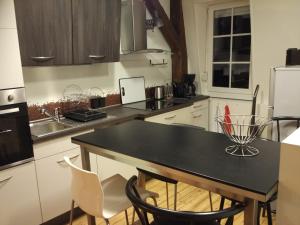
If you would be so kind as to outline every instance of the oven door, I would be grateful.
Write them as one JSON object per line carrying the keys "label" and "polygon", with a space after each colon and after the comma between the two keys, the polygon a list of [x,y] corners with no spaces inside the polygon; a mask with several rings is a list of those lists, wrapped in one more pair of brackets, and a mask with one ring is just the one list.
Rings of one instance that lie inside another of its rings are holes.
{"label": "oven door", "polygon": [[0,170],[4,169],[24,163],[33,160],[33,150],[28,118],[27,107],[27,103],[18,103],[20,104],[15,104],[3,106],[0,106]]}

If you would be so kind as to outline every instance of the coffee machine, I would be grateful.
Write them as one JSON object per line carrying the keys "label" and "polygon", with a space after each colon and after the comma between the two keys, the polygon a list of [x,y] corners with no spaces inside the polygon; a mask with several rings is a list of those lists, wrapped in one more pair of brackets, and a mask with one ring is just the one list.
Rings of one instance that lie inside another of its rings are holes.
{"label": "coffee machine", "polygon": [[173,93],[174,97],[181,98],[189,98],[195,96],[196,96],[196,87],[194,83],[195,79],[195,74],[185,74],[184,77],[183,82],[179,83],[173,83]]}
{"label": "coffee machine", "polygon": [[184,77],[185,96],[186,97],[191,97],[196,95],[196,87],[194,83],[195,79],[195,74],[185,74]]}

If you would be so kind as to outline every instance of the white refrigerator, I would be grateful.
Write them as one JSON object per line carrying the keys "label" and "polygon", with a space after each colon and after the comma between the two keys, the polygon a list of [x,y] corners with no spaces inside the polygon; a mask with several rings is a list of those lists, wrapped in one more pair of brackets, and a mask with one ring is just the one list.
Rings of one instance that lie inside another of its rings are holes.
{"label": "white refrigerator", "polygon": [[[300,67],[277,67],[279,68],[274,68],[271,74],[270,85],[270,97],[269,101],[272,109],[270,115],[274,117],[279,116],[291,116],[300,117]],[[293,132],[296,128],[296,122],[280,122],[280,133],[281,131],[280,140],[282,141]],[[276,124],[273,124],[272,135],[273,140],[277,140]]]}

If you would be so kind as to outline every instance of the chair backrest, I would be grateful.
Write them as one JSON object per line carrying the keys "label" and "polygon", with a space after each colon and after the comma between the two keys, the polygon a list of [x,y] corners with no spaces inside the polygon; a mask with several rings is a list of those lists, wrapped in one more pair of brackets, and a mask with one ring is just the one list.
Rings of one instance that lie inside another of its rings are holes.
{"label": "chair backrest", "polygon": [[295,126],[295,130],[297,128],[299,128],[300,122],[300,117],[285,116],[281,116],[279,117],[272,117],[272,119],[275,123],[276,121],[277,135],[277,141],[280,142],[281,140],[280,136],[281,136],[280,126],[280,122],[284,121],[287,122],[296,122]]}
{"label": "chair backrest", "polygon": [[103,192],[101,184],[98,177],[95,173],[89,171],[83,170],[70,162],[70,158],[65,156],[64,159],[66,163],[70,166],[72,174],[71,189],[71,195],[73,200],[77,203],[80,208],[88,214],[98,217],[103,217]]}
{"label": "chair backrest", "polygon": [[206,212],[200,212],[178,211],[174,211],[161,208],[151,205],[147,203],[141,199],[137,190],[136,185],[137,177],[133,176],[127,183],[126,188],[126,193],[128,197],[132,203],[138,215],[140,220],[143,225],[149,225],[151,221],[148,220],[148,214],[152,215],[154,224],[159,225],[208,225],[217,224],[217,220],[231,217],[239,213],[244,209],[244,205],[240,204],[236,204],[230,208],[220,211]]}

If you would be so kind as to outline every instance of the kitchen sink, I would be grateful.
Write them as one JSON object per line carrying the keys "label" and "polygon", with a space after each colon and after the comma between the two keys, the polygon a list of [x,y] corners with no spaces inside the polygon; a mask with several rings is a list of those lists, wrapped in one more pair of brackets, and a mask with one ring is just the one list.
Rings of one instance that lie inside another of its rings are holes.
{"label": "kitchen sink", "polygon": [[34,136],[38,137],[42,137],[42,136],[58,132],[63,130],[68,129],[73,127],[72,125],[66,124],[62,122],[58,122],[53,120],[45,120],[47,121],[42,121],[31,123],[30,126],[31,134]]}

